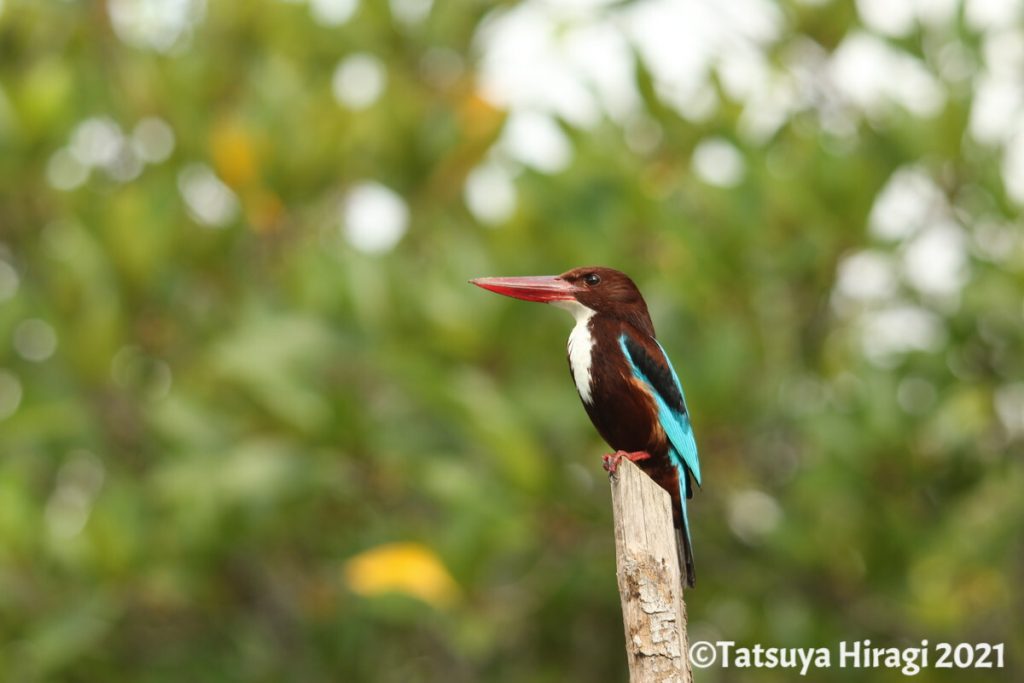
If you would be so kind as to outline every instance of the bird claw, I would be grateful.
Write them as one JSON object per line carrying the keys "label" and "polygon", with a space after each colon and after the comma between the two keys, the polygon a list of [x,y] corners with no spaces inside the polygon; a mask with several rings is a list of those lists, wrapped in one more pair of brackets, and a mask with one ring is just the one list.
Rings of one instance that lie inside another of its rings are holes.
{"label": "bird claw", "polygon": [[603,463],[603,468],[610,474],[615,473],[621,458],[618,452],[614,454],[605,454],[602,459]]}
{"label": "bird claw", "polygon": [[622,458],[626,458],[632,462],[636,462],[648,459],[652,456],[645,451],[629,452],[620,450],[612,454],[605,454],[603,457],[603,468],[611,474],[615,473]]}

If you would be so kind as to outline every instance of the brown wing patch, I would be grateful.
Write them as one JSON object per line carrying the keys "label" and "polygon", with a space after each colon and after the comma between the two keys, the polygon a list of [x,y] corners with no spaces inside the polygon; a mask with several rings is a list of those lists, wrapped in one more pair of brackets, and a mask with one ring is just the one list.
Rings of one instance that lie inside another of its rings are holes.
{"label": "brown wing patch", "polygon": [[653,450],[661,451],[667,448],[668,443],[667,436],[657,417],[658,411],[657,405],[653,396],[649,385],[638,378],[630,372],[628,376],[624,376],[626,381],[639,390],[640,394],[645,397],[646,409],[652,417],[650,421],[650,428],[649,443],[657,445]]}

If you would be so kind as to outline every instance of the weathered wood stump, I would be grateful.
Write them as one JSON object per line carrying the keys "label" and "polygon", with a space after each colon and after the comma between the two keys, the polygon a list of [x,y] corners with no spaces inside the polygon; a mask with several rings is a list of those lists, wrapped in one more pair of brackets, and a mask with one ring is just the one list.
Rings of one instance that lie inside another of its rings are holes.
{"label": "weathered wood stump", "polygon": [[615,530],[617,574],[625,631],[626,647],[631,683],[693,683],[688,657],[687,618],[671,508],[671,497],[632,462],[622,458],[615,473],[610,476]]}

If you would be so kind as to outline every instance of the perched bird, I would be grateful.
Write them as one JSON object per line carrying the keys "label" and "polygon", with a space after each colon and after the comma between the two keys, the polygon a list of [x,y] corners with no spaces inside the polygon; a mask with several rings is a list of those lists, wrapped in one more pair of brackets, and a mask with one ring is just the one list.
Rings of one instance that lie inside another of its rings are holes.
{"label": "perched bird", "polygon": [[577,321],[568,338],[568,365],[583,405],[600,435],[617,452],[604,456],[605,468],[613,473],[622,456],[636,463],[656,482],[671,494],[681,562],[688,586],[694,586],[695,578],[686,503],[693,493],[692,484],[702,485],[696,444],[683,390],[676,372],[657,339],[645,301],[633,281],[624,273],[605,267],[578,267],[557,276],[503,277],[478,278],[469,282],[489,291],[528,301],[547,303],[569,310]]}

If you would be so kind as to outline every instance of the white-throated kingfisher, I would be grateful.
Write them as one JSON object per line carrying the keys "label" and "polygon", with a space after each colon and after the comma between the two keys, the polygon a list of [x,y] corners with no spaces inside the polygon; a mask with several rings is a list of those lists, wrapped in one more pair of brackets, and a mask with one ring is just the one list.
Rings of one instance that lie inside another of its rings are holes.
{"label": "white-throated kingfisher", "polygon": [[523,300],[553,304],[569,311],[577,321],[568,339],[568,365],[583,405],[602,438],[617,452],[604,456],[605,468],[612,472],[622,456],[636,462],[654,481],[671,494],[681,562],[688,587],[696,583],[686,504],[693,492],[692,484],[702,485],[696,444],[682,386],[669,358],[657,340],[645,301],[633,281],[624,273],[605,267],[579,267],[557,276],[502,277],[480,278],[469,281],[483,289]]}

